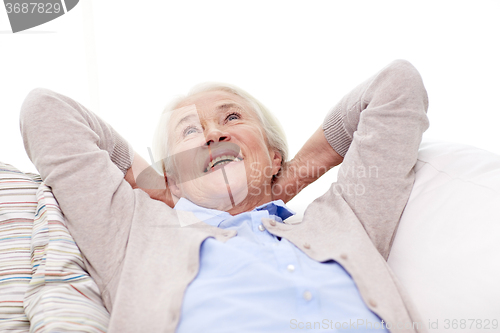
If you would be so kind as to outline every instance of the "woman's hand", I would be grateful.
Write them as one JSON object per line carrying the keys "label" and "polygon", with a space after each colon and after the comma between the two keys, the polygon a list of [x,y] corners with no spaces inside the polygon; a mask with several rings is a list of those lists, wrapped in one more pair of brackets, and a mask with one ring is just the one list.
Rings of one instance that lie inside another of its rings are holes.
{"label": "woman's hand", "polygon": [[336,152],[330,145],[326,139],[321,125],[316,132],[312,135],[293,159],[284,163],[280,172],[274,181],[272,191],[274,200],[282,199],[285,203],[289,201],[308,185],[312,183],[329,170],[343,161],[343,157]]}
{"label": "woman's hand", "polygon": [[153,167],[148,164],[139,154],[135,153],[132,167],[127,172],[124,179],[135,189],[140,189],[147,193],[152,199],[161,201],[173,208],[175,204],[167,184],[167,180],[156,172]]}
{"label": "woman's hand", "polygon": [[293,159],[293,160],[283,163],[282,167],[279,173],[275,178],[272,186],[273,200],[277,200],[281,199],[285,203],[289,201],[301,191],[305,186],[300,183],[300,179],[295,171],[297,170],[297,160]]}

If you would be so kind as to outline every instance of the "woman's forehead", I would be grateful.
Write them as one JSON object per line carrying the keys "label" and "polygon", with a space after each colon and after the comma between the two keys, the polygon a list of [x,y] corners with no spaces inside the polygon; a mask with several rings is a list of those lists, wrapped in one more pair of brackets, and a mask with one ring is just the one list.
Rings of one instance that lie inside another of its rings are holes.
{"label": "woman's forehead", "polygon": [[178,105],[176,109],[184,109],[181,111],[185,111],[185,107],[192,105],[194,105],[199,113],[207,113],[217,111],[221,105],[230,105],[242,108],[242,109],[250,112],[251,108],[245,99],[237,95],[230,92],[217,90],[215,91],[211,91],[201,92],[197,94],[193,95],[189,97]]}

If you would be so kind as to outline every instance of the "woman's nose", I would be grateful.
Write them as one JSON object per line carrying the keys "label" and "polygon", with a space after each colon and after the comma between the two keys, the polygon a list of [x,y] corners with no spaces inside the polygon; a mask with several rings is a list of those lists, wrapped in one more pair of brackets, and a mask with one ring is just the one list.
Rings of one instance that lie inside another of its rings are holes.
{"label": "woman's nose", "polygon": [[231,137],[229,133],[223,129],[222,129],[217,126],[213,126],[206,128],[205,133],[206,144],[208,145],[224,141],[229,141]]}

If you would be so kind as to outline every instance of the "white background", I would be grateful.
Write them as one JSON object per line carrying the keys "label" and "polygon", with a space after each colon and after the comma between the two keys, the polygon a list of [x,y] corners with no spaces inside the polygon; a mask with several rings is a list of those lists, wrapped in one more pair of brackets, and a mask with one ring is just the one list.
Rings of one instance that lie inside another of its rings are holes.
{"label": "white background", "polygon": [[[100,1],[82,0],[72,11],[53,21],[21,33],[12,34],[4,6],[0,10],[0,160],[13,165],[23,171],[37,172],[24,152],[18,124],[19,109],[26,94],[35,87],[45,87],[70,96],[96,112],[114,127],[146,158],[155,125],[164,106],[176,95],[186,93],[192,85],[205,81],[220,81],[235,84],[250,92],[277,114],[287,132],[291,157],[320,125],[326,113],[345,93],[394,59],[403,58],[413,62],[423,77],[430,99],[429,115],[431,126],[423,138],[461,142],[500,153],[500,108],[498,100],[500,90],[499,1],[288,1],[138,1],[112,0]],[[336,175],[333,170],[315,187],[308,188],[302,196],[309,201],[323,193]]]}

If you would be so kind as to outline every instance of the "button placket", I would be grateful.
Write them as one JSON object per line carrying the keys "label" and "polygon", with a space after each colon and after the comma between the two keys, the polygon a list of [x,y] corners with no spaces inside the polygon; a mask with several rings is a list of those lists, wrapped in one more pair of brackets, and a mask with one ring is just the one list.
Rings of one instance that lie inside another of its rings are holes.
{"label": "button placket", "polygon": [[252,231],[258,241],[262,244],[270,244],[275,242],[275,236],[268,231],[267,224],[264,220],[269,217],[268,211],[260,211],[258,212],[252,212]]}
{"label": "button placket", "polygon": [[311,285],[305,285],[305,284],[298,288],[297,292],[297,311],[300,311],[302,313],[309,313],[316,312],[320,311],[320,300],[319,294],[315,287]]}
{"label": "button placket", "polygon": [[293,249],[293,244],[285,241],[281,241],[280,243],[274,243],[271,249],[272,249],[278,265],[278,269],[285,274],[285,277],[294,278],[291,276],[301,276],[300,267]]}

